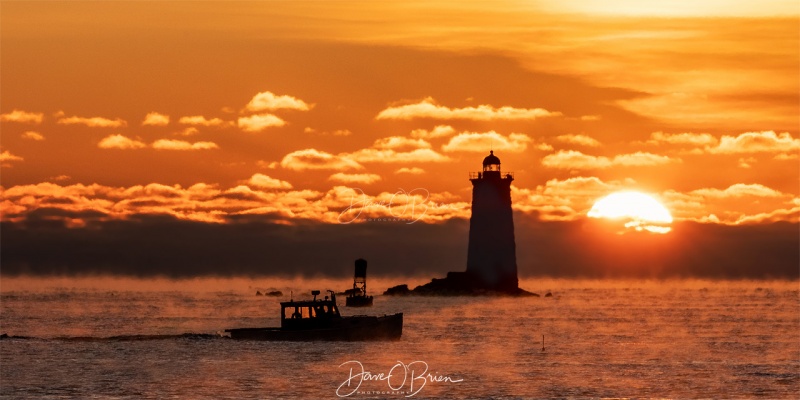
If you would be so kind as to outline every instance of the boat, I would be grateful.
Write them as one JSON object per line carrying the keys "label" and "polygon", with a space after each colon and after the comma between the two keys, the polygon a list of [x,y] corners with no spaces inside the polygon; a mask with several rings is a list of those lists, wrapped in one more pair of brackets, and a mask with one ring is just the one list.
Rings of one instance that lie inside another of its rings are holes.
{"label": "boat", "polygon": [[231,339],[248,340],[281,341],[360,341],[383,340],[399,340],[402,334],[403,314],[397,313],[392,315],[376,316],[361,315],[344,317],[339,312],[334,291],[329,290],[330,297],[326,296],[322,299],[316,299],[321,291],[315,290],[311,292],[313,299],[309,300],[281,302],[281,327],[225,329]]}
{"label": "boat", "polygon": [[364,307],[373,305],[373,297],[367,295],[366,286],[366,277],[367,261],[363,259],[357,259],[355,263],[354,279],[353,288],[344,292],[347,294],[345,305],[349,307]]}

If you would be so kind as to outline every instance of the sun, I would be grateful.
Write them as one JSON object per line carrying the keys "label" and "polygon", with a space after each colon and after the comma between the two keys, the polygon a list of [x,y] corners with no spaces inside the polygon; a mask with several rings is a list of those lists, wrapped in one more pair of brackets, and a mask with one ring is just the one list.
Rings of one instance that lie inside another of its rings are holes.
{"label": "sun", "polygon": [[643,193],[631,191],[613,193],[596,201],[587,216],[594,218],[602,218],[626,221],[624,227],[638,231],[647,231],[655,233],[668,233],[671,229],[668,225],[672,223],[673,219],[669,211],[653,197]]}

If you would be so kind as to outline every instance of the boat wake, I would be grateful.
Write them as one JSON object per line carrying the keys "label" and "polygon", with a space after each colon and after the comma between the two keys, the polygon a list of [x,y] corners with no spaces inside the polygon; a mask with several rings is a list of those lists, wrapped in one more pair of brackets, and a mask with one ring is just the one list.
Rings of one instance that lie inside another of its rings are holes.
{"label": "boat wake", "polygon": [[204,340],[225,339],[229,338],[222,334],[182,333],[184,334],[162,335],[123,335],[104,337],[82,336],[64,336],[49,338],[44,338],[29,336],[17,336],[4,334],[0,335],[0,340],[35,340],[88,342],[119,341],[142,341],[165,340],[183,339],[190,340]]}

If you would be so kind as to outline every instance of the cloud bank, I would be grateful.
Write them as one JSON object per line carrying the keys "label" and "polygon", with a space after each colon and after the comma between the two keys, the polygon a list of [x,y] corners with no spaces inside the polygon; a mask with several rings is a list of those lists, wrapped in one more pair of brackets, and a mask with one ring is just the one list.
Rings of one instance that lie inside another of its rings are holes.
{"label": "cloud bank", "polygon": [[469,120],[480,121],[503,120],[534,120],[540,118],[561,116],[561,112],[553,112],[540,108],[529,109],[506,106],[496,108],[490,105],[480,105],[476,107],[452,108],[440,105],[432,98],[428,97],[417,103],[390,107],[383,110],[377,115],[375,119],[408,120],[422,118],[445,120]]}
{"label": "cloud bank", "polygon": [[0,121],[9,122],[13,122],[35,124],[41,124],[44,118],[43,113],[29,112],[15,109],[8,113],[0,114]]}
{"label": "cloud bank", "polygon": [[311,106],[302,100],[286,95],[282,95],[278,96],[268,91],[257,93],[246,106],[246,110],[253,112],[270,111],[281,109],[289,109],[294,110],[307,111],[311,109]]}
{"label": "cloud bank", "polygon": [[[406,276],[442,277],[447,271],[465,270],[468,229],[467,220],[453,220],[438,224],[377,222],[362,224],[307,224],[293,226],[271,223],[268,218],[242,218],[230,224],[209,224],[163,216],[135,215],[130,220],[101,222],[86,228],[66,228],[49,220],[56,213],[44,209],[24,223],[1,222],[5,238],[1,243],[4,276],[29,275],[56,276],[102,275],[148,277],[267,276],[323,276],[343,278],[352,275],[352,260],[361,257],[369,260],[373,276],[397,277],[399,285]],[[659,278],[798,279],[797,224],[781,223],[735,227],[709,224],[681,223],[674,226],[672,236],[642,234],[621,236],[605,233],[591,221],[547,222],[516,214],[517,266],[521,277],[600,278]]]}

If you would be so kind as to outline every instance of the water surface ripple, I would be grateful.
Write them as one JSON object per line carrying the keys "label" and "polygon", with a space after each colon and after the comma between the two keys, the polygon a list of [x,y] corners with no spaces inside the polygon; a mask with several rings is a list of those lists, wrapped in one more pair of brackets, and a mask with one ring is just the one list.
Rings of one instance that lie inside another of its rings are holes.
{"label": "water surface ripple", "polygon": [[[345,362],[358,360],[367,372],[386,375],[395,364],[424,361],[432,375],[462,382],[415,381],[418,398],[595,398],[607,397],[668,398],[800,398],[800,293],[797,282],[725,283],[670,282],[638,285],[568,282],[552,288],[554,297],[496,298],[376,297],[374,308],[357,310],[341,307],[344,315],[405,312],[404,336],[398,342],[304,343],[234,341],[217,335],[225,328],[278,325],[278,303],[289,297],[255,297],[251,291],[112,291],[56,288],[47,290],[2,292],[0,299],[0,332],[29,339],[0,339],[0,397],[5,398],[305,398],[336,398],[336,390],[348,377],[353,363],[340,367]],[[401,386],[403,367],[394,369],[391,381],[364,381],[351,398],[402,398],[411,393],[410,381]],[[339,394],[355,390],[357,380]],[[418,362],[413,373],[418,373],[424,364]]]}

